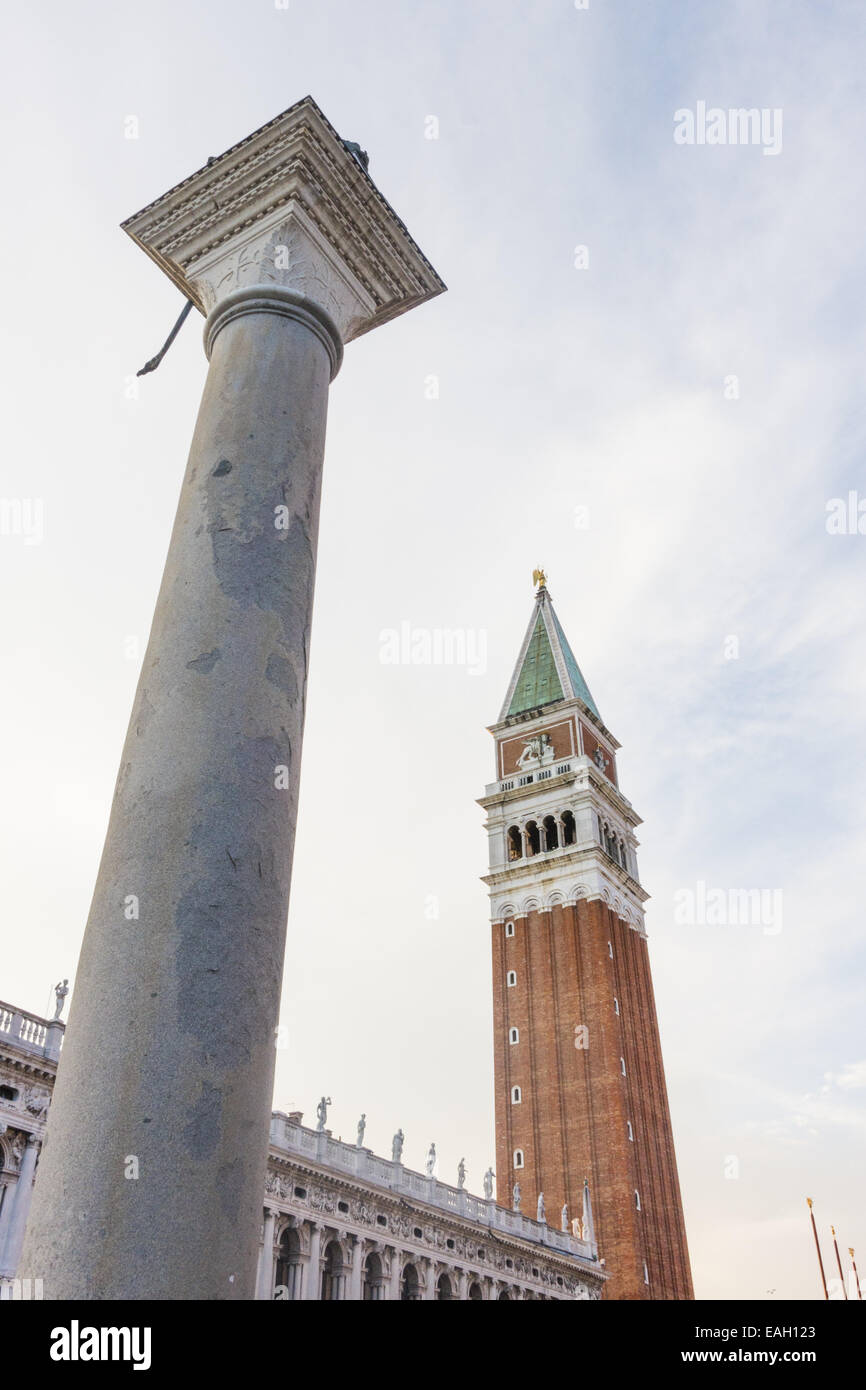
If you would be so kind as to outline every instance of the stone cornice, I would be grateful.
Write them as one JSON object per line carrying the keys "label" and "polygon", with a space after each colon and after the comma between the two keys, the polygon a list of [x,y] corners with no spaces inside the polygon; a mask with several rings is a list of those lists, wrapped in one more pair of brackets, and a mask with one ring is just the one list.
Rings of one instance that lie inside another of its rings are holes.
{"label": "stone cornice", "polygon": [[289,1166],[338,1191],[353,1192],[390,1210],[414,1211],[420,1219],[453,1224],[464,1235],[471,1231],[476,1240],[512,1241],[522,1251],[532,1250],[540,1257],[561,1259],[572,1269],[596,1273],[601,1269],[593,1255],[594,1248],[572,1235],[498,1205],[493,1199],[481,1198],[367,1150],[333,1138],[329,1131],[311,1131],[278,1111],[272,1113],[269,1158],[271,1166]]}
{"label": "stone cornice", "polygon": [[[558,1272],[573,1285],[590,1282],[600,1287],[609,1276],[604,1266],[548,1245],[531,1242],[502,1229],[424,1202],[422,1198],[393,1192],[272,1146],[269,1156],[270,1172],[300,1175],[309,1186],[305,1200],[268,1191],[266,1201],[280,1213],[341,1228],[387,1247],[395,1244],[451,1266],[469,1266],[479,1274],[506,1279],[521,1272],[504,1268],[505,1252],[530,1267],[534,1264]],[[329,1211],[312,1206],[311,1199],[326,1190],[370,1205],[364,1213]],[[379,1214],[404,1218],[405,1232],[381,1226],[374,1219]],[[455,1238],[455,1248],[450,1250],[434,1243],[433,1226]],[[465,1247],[467,1237],[486,1252],[497,1251],[493,1258],[477,1258],[476,1251]],[[408,1231],[413,1222],[423,1229],[424,1223],[433,1223],[420,1239]],[[532,1279],[528,1268],[520,1277]],[[541,1275],[538,1282],[552,1282]],[[315,1194],[312,1183],[321,1185]]]}
{"label": "stone cornice", "polygon": [[547,726],[553,717],[577,712],[600,733],[614,751],[621,749],[621,744],[606,726],[579,696],[572,696],[515,715],[507,716],[486,727],[488,732],[495,736],[504,734],[514,729],[529,727],[530,731]]}
{"label": "stone cornice", "polygon": [[506,888],[513,883],[541,889],[564,877],[571,878],[591,865],[619,891],[627,890],[642,902],[647,901],[650,896],[633,876],[605,854],[596,842],[581,846],[569,846],[512,862],[493,870],[480,880],[489,887]]}
{"label": "stone cornice", "polygon": [[597,770],[590,759],[584,755],[570,755],[558,761],[570,764],[572,771],[556,774],[556,763],[553,767],[553,776],[544,781],[537,781],[525,786],[515,785],[508,790],[502,788],[502,781],[518,782],[516,774],[491,784],[485,796],[477,799],[476,804],[488,811],[515,805],[519,803],[527,806],[527,814],[531,814],[532,803],[544,804],[545,811],[552,794],[556,798],[569,788],[569,795],[575,795],[572,804],[589,799],[590,790],[595,791],[601,799],[611,803],[629,826],[635,827],[643,823],[633,806],[612,781]]}
{"label": "stone cornice", "polygon": [[56,1077],[56,1067],[48,1059],[36,1057],[27,1053],[18,1053],[5,1042],[0,1047],[0,1067],[5,1066],[15,1073],[25,1075],[30,1079],[53,1087]]}
{"label": "stone cornice", "polygon": [[334,320],[345,343],[445,290],[445,285],[380,192],[311,98],[306,97],[125,221],[121,226],[206,315],[231,291],[277,284],[313,300]]}

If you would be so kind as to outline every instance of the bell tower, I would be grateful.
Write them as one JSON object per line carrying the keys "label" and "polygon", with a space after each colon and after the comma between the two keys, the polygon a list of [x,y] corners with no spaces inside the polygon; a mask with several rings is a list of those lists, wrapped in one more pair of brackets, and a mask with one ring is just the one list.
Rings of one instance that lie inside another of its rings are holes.
{"label": "bell tower", "polygon": [[496,778],[480,802],[487,814],[492,935],[497,1174],[500,1205],[510,1205],[517,1184],[523,1213],[534,1216],[540,1192],[550,1224],[581,1222],[585,1178],[591,1189],[596,1241],[612,1275],[604,1297],[618,1299],[692,1299],[693,1292],[644,923],[645,893],[638,878],[636,829],[641,821],[620,789],[617,756],[620,745],[604,724],[558,620],[542,571],[535,571],[536,602],[499,719],[490,729],[495,741]]}

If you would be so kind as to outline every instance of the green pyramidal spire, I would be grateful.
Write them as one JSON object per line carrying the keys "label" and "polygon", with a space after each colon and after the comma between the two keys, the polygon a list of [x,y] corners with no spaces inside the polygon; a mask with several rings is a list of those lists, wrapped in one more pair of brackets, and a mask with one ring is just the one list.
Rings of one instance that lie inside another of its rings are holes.
{"label": "green pyramidal spire", "polygon": [[544,579],[537,591],[535,607],[508,690],[501,715],[502,719],[565,699],[578,697],[600,721],[601,717],[560,624]]}

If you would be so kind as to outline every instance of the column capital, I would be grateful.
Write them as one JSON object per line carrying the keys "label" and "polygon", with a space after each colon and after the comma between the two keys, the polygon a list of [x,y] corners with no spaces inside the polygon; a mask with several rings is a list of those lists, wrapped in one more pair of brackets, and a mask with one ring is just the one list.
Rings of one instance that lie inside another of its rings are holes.
{"label": "column capital", "polygon": [[323,308],[308,296],[282,286],[264,284],[235,290],[218,301],[206,320],[204,332],[204,343],[206,355],[209,360],[216,336],[227,324],[241,317],[251,314],[267,313],[294,320],[303,324],[320,340],[329,357],[331,381],[337,375],[343,359],[343,342],[335,322]]}
{"label": "column capital", "polygon": [[20,1131],[20,1135],[23,1142],[23,1149],[19,1166],[19,1171],[23,1166],[26,1156],[32,1153],[38,1153],[43,1141],[42,1136],[34,1132]]}
{"label": "column capital", "polygon": [[121,224],[126,231],[205,315],[235,291],[279,287],[315,304],[335,326],[344,343],[442,292],[446,288],[403,224],[310,96],[304,98]]}

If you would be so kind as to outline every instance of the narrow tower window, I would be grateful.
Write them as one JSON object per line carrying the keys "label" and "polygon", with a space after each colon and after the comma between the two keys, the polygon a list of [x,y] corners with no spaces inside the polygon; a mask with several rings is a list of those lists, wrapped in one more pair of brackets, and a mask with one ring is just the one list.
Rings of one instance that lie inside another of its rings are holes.
{"label": "narrow tower window", "polygon": [[571,845],[575,843],[576,834],[575,831],[575,821],[573,813],[569,809],[562,813],[563,845]]}
{"label": "narrow tower window", "polygon": [[519,1043],[519,1032],[516,1026],[509,1029],[509,1043],[513,1045]]}
{"label": "narrow tower window", "polygon": [[609,940],[607,944],[608,946],[608,953],[610,958],[613,959],[612,943]]}
{"label": "narrow tower window", "polygon": [[626,1066],[624,1058],[620,1056],[621,1071],[622,1075],[626,1077]]}
{"label": "narrow tower window", "polygon": [[522,1100],[521,1088],[518,1085],[511,1088],[511,1100],[512,1104],[519,1104]]}
{"label": "narrow tower window", "polygon": [[517,981],[516,972],[514,971],[509,971],[506,978],[507,986],[512,987],[516,986]]}
{"label": "narrow tower window", "polygon": [[513,861],[522,858],[522,847],[520,829],[516,826],[510,826],[507,831],[507,842],[508,860]]}
{"label": "narrow tower window", "polygon": [[558,829],[554,816],[549,815],[544,818],[543,824],[544,830],[544,846],[546,851],[551,851],[559,847]]}
{"label": "narrow tower window", "polygon": [[514,922],[510,921],[505,924],[505,937],[514,937],[515,931]]}
{"label": "narrow tower window", "polygon": [[527,823],[525,831],[526,839],[526,851],[528,856],[534,856],[540,853],[540,833],[538,825],[536,821],[532,820]]}
{"label": "narrow tower window", "polygon": [[636,1188],[634,1194],[635,1196],[636,1208],[639,1212],[641,1209],[641,1203],[639,1191]]}
{"label": "narrow tower window", "polygon": [[618,999],[614,996],[614,1005],[615,1013],[618,1017],[620,1014],[620,1008]]}
{"label": "narrow tower window", "polygon": [[643,1272],[644,1284],[649,1285],[648,1267],[645,1260],[643,1263]]}
{"label": "narrow tower window", "polygon": [[630,1120],[627,1120],[627,1133],[629,1141],[634,1142],[633,1128]]}
{"label": "narrow tower window", "polygon": [[516,1169],[520,1169],[524,1167],[524,1152],[520,1149],[515,1149],[513,1157],[513,1167]]}

